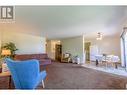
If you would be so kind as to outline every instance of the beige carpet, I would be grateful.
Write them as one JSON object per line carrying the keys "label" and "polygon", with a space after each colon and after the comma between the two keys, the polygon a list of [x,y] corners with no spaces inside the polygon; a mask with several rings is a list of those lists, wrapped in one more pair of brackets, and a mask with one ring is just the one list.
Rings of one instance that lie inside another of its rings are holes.
{"label": "beige carpet", "polygon": [[[89,68],[81,67],[80,65],[69,63],[61,63],[55,62],[51,65],[47,66],[47,73],[48,75],[46,80],[45,83],[46,88],[44,89],[126,89],[127,77],[125,77],[117,75],[107,73],[95,70]],[[40,86],[37,88],[41,88],[41,84]]]}
{"label": "beige carpet", "polygon": [[[51,65],[48,65],[46,70],[48,75],[45,81],[45,89],[125,89],[125,86],[127,82],[127,77],[125,77],[117,75],[107,73],[103,72],[88,68],[82,67],[80,65],[69,63],[61,63],[55,62]],[[2,78],[0,78],[0,89],[8,89],[8,85],[9,79],[6,77]],[[41,83],[40,84],[37,89],[43,89]],[[43,68],[41,65],[41,69]],[[12,87],[13,88],[14,88],[13,84]]]}

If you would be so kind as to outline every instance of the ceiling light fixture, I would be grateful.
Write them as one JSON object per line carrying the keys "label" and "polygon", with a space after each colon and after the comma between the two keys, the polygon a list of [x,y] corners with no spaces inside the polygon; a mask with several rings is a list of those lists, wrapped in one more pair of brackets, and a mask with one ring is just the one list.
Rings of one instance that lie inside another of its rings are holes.
{"label": "ceiling light fixture", "polygon": [[99,31],[97,34],[97,36],[96,40],[102,40],[102,35]]}

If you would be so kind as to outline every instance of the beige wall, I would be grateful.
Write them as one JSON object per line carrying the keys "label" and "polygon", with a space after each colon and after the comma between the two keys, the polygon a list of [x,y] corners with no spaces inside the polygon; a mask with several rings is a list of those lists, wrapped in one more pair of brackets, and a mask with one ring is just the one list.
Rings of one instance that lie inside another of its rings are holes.
{"label": "beige wall", "polygon": [[74,56],[78,55],[80,57],[81,61],[81,63],[84,63],[84,57],[85,59],[84,54],[84,49],[83,40],[83,36],[77,36],[79,37],[75,37],[64,39],[61,40],[62,48],[62,53],[71,53],[73,57]]}
{"label": "beige wall", "polygon": [[43,38],[41,34],[39,34],[39,32],[42,33],[36,29],[33,28],[33,26],[31,26],[24,24],[15,23],[11,23],[9,24],[0,24],[0,30],[1,30],[0,32],[2,32],[2,43],[6,43],[11,42],[15,43],[18,49],[20,49],[15,53],[20,54],[25,54],[40,53],[45,53],[45,46],[46,42],[45,44],[46,40],[44,36]]}
{"label": "beige wall", "polygon": [[100,41],[96,40],[96,38],[94,39],[85,39],[85,42],[91,42],[91,45],[95,45],[99,48],[98,49],[99,54],[103,54],[103,53],[107,54],[111,54],[116,55],[120,57],[121,57],[120,46],[120,37],[115,36],[113,37],[106,37],[104,38]]}

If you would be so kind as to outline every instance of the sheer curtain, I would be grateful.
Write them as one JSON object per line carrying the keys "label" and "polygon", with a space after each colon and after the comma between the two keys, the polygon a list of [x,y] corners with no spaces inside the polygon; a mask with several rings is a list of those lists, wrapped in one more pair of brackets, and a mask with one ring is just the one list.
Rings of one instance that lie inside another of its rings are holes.
{"label": "sheer curtain", "polygon": [[124,50],[125,52],[124,45],[124,40],[121,36],[121,64],[124,68],[126,66],[125,62],[126,64],[125,59],[125,55]]}
{"label": "sheer curtain", "polygon": [[121,39],[121,65],[126,68],[127,71],[127,27],[125,27],[120,39]]}

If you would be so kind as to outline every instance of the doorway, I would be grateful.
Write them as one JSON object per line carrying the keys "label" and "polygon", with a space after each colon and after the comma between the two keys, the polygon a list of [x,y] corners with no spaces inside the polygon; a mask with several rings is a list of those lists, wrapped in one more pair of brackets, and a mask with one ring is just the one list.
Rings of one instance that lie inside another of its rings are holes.
{"label": "doorway", "polygon": [[62,51],[62,45],[58,44],[56,44],[55,47],[55,60],[57,61],[61,61]]}
{"label": "doorway", "polygon": [[90,61],[90,50],[91,42],[85,42],[85,46],[86,58],[85,57],[86,61]]}

